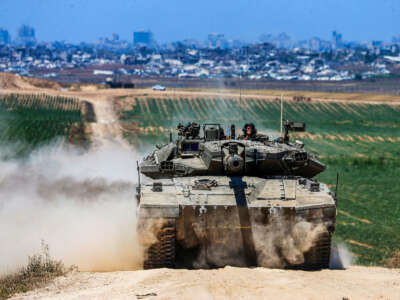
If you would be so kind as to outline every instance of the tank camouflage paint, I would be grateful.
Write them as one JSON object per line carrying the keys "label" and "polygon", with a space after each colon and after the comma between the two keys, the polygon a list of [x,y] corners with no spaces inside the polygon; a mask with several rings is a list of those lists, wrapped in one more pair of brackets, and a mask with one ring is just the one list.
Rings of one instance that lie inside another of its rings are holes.
{"label": "tank camouflage paint", "polygon": [[305,131],[305,124],[285,122],[285,136],[271,141],[266,135],[254,134],[249,139],[237,138],[233,124],[227,136],[219,124],[198,124],[178,125],[178,139],[156,149],[140,163],[139,171],[146,177],[138,186],[138,231],[143,238],[151,231],[155,234],[148,244],[143,268],[180,267],[196,268],[232,266],[257,266],[314,269],[329,267],[331,238],[335,229],[336,213],[336,197],[326,185],[311,178],[325,170],[325,166],[312,155],[304,150],[303,142],[290,143],[289,131]]}

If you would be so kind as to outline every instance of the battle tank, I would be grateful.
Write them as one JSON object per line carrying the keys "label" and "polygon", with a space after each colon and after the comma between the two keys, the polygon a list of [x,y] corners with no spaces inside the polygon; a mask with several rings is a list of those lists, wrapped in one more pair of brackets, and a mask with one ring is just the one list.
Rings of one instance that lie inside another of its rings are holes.
{"label": "battle tank", "polygon": [[289,131],[305,131],[305,124],[286,121],[284,136],[271,140],[267,135],[257,134],[248,139],[236,136],[234,124],[229,127],[227,136],[220,124],[196,124],[178,125],[178,138],[173,142],[171,134],[169,143],[158,147],[138,165],[138,171],[146,177],[137,187],[138,211],[138,231],[146,248],[144,268],[180,267],[197,268],[232,266],[257,266],[310,269],[326,268],[329,264],[332,235],[335,229],[336,217],[336,196],[326,185],[311,178],[327,168],[316,157],[304,150],[304,144],[299,141],[292,143],[289,138]]}

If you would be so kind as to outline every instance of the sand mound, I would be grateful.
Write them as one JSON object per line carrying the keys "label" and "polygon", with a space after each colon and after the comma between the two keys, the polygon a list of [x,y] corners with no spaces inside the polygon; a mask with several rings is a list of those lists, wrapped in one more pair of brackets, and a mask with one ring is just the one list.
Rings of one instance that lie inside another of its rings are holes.
{"label": "sand mound", "polygon": [[55,89],[59,89],[63,87],[59,83],[35,78],[25,77],[9,73],[0,73],[0,88],[5,89],[33,89],[40,88]]}

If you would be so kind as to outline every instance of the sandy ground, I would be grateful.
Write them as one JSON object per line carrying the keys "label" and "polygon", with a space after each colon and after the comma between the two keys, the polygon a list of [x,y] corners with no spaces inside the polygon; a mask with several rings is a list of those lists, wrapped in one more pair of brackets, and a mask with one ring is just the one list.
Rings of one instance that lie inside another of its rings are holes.
{"label": "sandy ground", "polygon": [[346,270],[325,270],[312,272],[257,268],[253,269],[226,267],[222,269],[208,270],[180,270],[162,269],[120,272],[98,273],[75,272],[60,278],[47,287],[22,295],[18,295],[11,299],[136,299],[269,299],[352,299],[400,299],[400,270],[371,267],[358,267],[354,266]]}

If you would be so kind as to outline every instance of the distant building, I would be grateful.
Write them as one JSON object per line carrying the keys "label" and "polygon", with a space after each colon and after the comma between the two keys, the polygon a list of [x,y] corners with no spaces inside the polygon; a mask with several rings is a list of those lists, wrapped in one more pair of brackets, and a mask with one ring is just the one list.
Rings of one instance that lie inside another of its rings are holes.
{"label": "distant building", "polygon": [[4,28],[0,28],[0,44],[9,44],[10,40],[9,32],[5,29]]}
{"label": "distant building", "polygon": [[320,38],[317,37],[313,37],[310,41],[310,49],[314,51],[316,51],[316,52],[321,50],[321,42]]}
{"label": "distant building", "polygon": [[182,41],[182,44],[186,46],[186,47],[193,48],[193,49],[200,48],[201,45],[197,40],[193,39],[186,39]]}
{"label": "distant building", "polygon": [[340,49],[344,46],[343,45],[342,34],[336,31],[333,31],[332,34],[332,48],[333,50]]}
{"label": "distant building", "polygon": [[289,48],[291,43],[291,39],[289,35],[284,32],[281,32],[276,38],[276,47],[281,48]]}
{"label": "distant building", "polygon": [[151,31],[147,31],[143,30],[141,31],[137,31],[133,33],[133,41],[135,45],[140,45],[140,44],[144,45],[149,46],[153,45],[153,34]]}
{"label": "distant building", "polygon": [[392,38],[392,42],[395,43],[400,43],[400,35],[396,35],[398,36],[393,36]]}
{"label": "distant building", "polygon": [[231,48],[239,48],[245,46],[245,43],[243,41],[236,39],[232,40],[230,40],[229,43]]}
{"label": "distant building", "polygon": [[383,41],[379,41],[376,40],[372,41],[373,48],[374,47],[382,47],[383,45]]}
{"label": "distant building", "polygon": [[111,36],[111,41],[114,42],[119,41],[120,38],[118,34],[117,33],[113,33]]}
{"label": "distant building", "polygon": [[283,32],[275,36],[271,34],[262,34],[259,38],[259,40],[263,43],[270,43],[274,45],[275,47],[280,48],[290,48],[292,43],[291,42],[291,38],[284,32]]}
{"label": "distant building", "polygon": [[259,38],[259,40],[263,43],[272,43],[274,40],[274,36],[273,38],[272,34],[262,34]]}
{"label": "distant building", "polygon": [[29,44],[34,44],[36,41],[35,34],[35,30],[33,27],[26,25],[22,25],[18,30],[18,38],[19,42],[26,45]]}
{"label": "distant building", "polygon": [[229,44],[227,40],[225,38],[224,34],[216,33],[210,33],[208,36],[207,42],[207,46],[211,48],[220,48],[224,49],[229,48]]}

